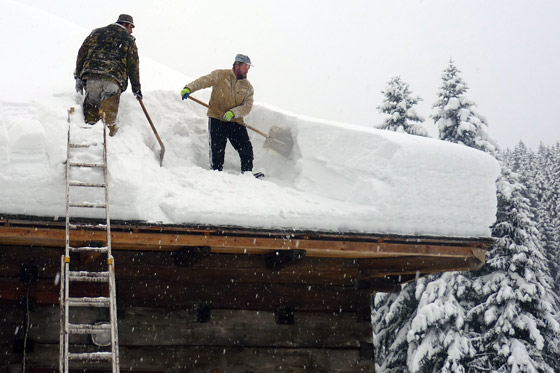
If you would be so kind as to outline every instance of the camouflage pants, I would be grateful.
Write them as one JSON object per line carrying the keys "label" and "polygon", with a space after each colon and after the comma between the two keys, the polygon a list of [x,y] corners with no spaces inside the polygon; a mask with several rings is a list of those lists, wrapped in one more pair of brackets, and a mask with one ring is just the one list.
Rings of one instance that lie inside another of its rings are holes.
{"label": "camouflage pants", "polygon": [[86,96],[83,105],[84,118],[86,123],[93,124],[102,119],[106,125],[110,126],[115,124],[119,105],[121,91],[118,84],[110,80],[100,79],[88,78],[86,84]]}

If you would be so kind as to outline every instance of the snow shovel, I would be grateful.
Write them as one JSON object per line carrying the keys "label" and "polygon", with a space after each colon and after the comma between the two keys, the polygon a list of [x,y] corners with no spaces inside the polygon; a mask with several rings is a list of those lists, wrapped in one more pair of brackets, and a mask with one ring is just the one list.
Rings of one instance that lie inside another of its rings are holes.
{"label": "snow shovel", "polygon": [[[269,134],[267,134],[245,123],[241,120],[234,119],[233,121],[261,135],[266,138],[263,147],[265,148],[269,148],[286,157],[290,155],[292,149],[294,144],[292,136],[290,131],[276,126],[271,127]],[[210,109],[209,105],[189,95],[187,98],[205,107]]]}
{"label": "snow shovel", "polygon": [[159,143],[161,148],[160,155],[160,167],[162,167],[162,164],[164,156],[165,151],[165,147],[153,123],[143,103],[142,98],[141,98],[137,96],[137,98],[142,108],[151,127]]}

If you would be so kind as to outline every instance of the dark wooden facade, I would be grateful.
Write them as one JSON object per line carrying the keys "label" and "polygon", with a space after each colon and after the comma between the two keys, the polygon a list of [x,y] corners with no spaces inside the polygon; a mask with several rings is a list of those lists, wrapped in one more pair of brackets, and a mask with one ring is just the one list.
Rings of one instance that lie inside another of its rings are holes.
{"label": "dark wooden facade", "polygon": [[[139,222],[121,222],[113,221],[111,239],[116,265],[120,347],[122,371],[209,372],[342,372],[373,371],[372,337],[370,319],[371,293],[399,291],[401,284],[427,274],[453,270],[475,270],[483,265],[489,239],[470,239],[392,236],[211,227],[156,225]],[[34,217],[3,216],[0,220],[0,367],[16,366],[23,359],[22,340],[27,341],[26,364],[37,372],[46,372],[58,366],[58,310],[60,258],[63,253],[65,238],[64,222]],[[102,244],[105,233],[92,227],[73,236],[74,244]],[[104,295],[103,285],[91,285],[71,288],[75,295]],[[71,258],[85,270],[96,270],[102,259],[91,256]],[[93,349],[88,338],[74,342]],[[29,318],[27,337],[24,319]],[[98,315],[91,311],[93,322]]]}

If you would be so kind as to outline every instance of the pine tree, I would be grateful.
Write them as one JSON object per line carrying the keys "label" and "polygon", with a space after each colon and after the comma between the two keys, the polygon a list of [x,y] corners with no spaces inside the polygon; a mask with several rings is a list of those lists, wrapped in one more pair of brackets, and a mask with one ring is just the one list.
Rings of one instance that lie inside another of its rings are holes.
{"label": "pine tree", "polygon": [[449,65],[444,71],[442,77],[442,85],[438,93],[438,99],[433,105],[433,111],[432,118],[439,130],[439,139],[461,144],[491,153],[495,151],[495,146],[488,136],[486,120],[474,110],[475,103],[470,100],[465,95],[468,89],[467,85],[459,75],[460,71],[455,65],[453,60],[450,60]]}
{"label": "pine tree", "polygon": [[518,174],[522,183],[525,184],[524,182],[529,178],[534,177],[536,172],[536,159],[535,155],[531,150],[527,148],[523,141],[520,141],[514,149],[508,155],[503,157],[503,162],[514,172]]}
{"label": "pine tree", "polygon": [[[552,155],[553,153],[553,158],[552,163],[556,166],[553,175],[556,184],[555,189],[555,196],[553,197],[551,210],[554,216],[552,220],[552,227],[553,233],[551,236],[551,243],[547,248],[549,252],[549,257],[553,265],[552,268],[555,279],[556,293],[560,298],[560,142],[557,142],[553,148]],[[558,317],[560,321],[560,309],[558,309]]]}
{"label": "pine tree", "polygon": [[[556,143],[556,146],[546,147],[541,143],[538,150],[534,167],[536,169],[533,178],[536,185],[537,225],[542,238],[542,243],[549,266],[550,273],[553,279],[554,293],[556,300],[554,312],[557,316],[557,319],[560,323],[560,213],[560,143]],[[557,360],[550,359],[557,364],[557,371],[560,371]]]}
{"label": "pine tree", "polygon": [[[418,285],[417,297],[419,301],[419,306],[411,322],[410,331],[408,332],[409,352],[408,368],[412,372],[468,372],[477,351],[473,343],[478,337],[477,331],[472,325],[467,311],[476,306],[480,300],[473,286],[473,280],[477,275],[472,272],[451,272],[438,275],[434,275],[422,280]],[[486,120],[474,111],[474,104],[464,96],[468,88],[459,75],[459,71],[451,60],[442,77],[443,83],[439,93],[438,101],[434,104],[434,119],[440,131],[440,139],[469,146],[489,153],[495,157],[498,150],[493,141],[488,137]]]}
{"label": "pine tree", "polygon": [[[398,362],[402,364],[403,357],[397,353],[381,355],[391,346],[404,348],[406,344],[402,340],[402,334],[406,331],[408,348],[407,353],[407,367],[401,371],[420,372],[467,372],[477,351],[473,342],[478,336],[477,332],[470,324],[471,320],[467,316],[467,311],[476,306],[478,299],[472,284],[473,278],[472,272],[450,272],[442,274],[432,275],[417,281],[415,298],[418,305],[415,310],[402,309],[403,313],[396,321],[396,326],[381,327],[377,331],[376,338],[380,368],[392,368],[382,372],[401,372],[395,368]],[[443,76],[443,85],[440,91],[440,98],[434,106],[437,110],[434,118],[441,131],[440,139],[466,145],[488,152],[494,155],[498,149],[487,136],[485,120],[471,109],[475,105],[464,97],[467,88],[458,75],[458,71],[451,60],[450,66]],[[379,312],[386,312],[390,307],[380,307]],[[384,315],[378,318],[383,321]],[[408,315],[408,319],[403,318]]]}
{"label": "pine tree", "polygon": [[553,315],[555,301],[551,287],[552,282],[544,253],[539,241],[528,198],[525,195],[526,189],[519,181],[519,176],[510,170],[506,163],[502,161],[502,174],[498,182],[498,207],[497,220],[492,229],[492,236],[496,239],[494,244],[487,253],[487,262],[480,276],[474,282],[474,288],[480,296],[478,304],[468,315],[480,336],[476,343],[478,351],[476,358],[468,364],[473,371],[511,372],[553,372],[558,370],[558,351],[560,326]]}
{"label": "pine tree", "polygon": [[467,372],[467,363],[472,359],[476,351],[472,343],[472,336],[466,323],[467,310],[472,308],[472,294],[470,294],[471,282],[467,275],[457,272],[447,272],[440,275],[429,276],[418,281],[417,288],[417,296],[419,303],[415,316],[411,321],[410,329],[407,334],[409,345],[408,358],[408,368],[410,372],[424,372],[463,373]]}
{"label": "pine tree", "polygon": [[412,134],[422,136],[428,136],[428,132],[421,124],[425,119],[417,114],[413,107],[419,103],[422,99],[420,97],[412,96],[408,84],[403,81],[400,76],[395,76],[389,81],[383,93],[385,97],[383,103],[376,108],[381,112],[388,115],[384,122],[379,128],[404,133]]}
{"label": "pine tree", "polygon": [[408,347],[407,335],[410,325],[409,321],[414,313],[418,305],[416,297],[416,282],[405,284],[402,290],[397,294],[378,293],[375,295],[372,313],[372,320],[375,350],[375,356],[379,357],[376,362],[380,365],[378,371],[386,373],[407,373]]}
{"label": "pine tree", "polygon": [[[560,171],[560,161],[559,144],[554,147],[546,147],[541,143],[539,147],[535,163],[535,172],[532,178],[536,184],[536,204],[538,208],[537,220],[547,257],[550,263],[550,268],[553,276],[558,280],[559,265],[558,258],[560,247]],[[558,281],[555,281],[557,293],[560,288]]]}

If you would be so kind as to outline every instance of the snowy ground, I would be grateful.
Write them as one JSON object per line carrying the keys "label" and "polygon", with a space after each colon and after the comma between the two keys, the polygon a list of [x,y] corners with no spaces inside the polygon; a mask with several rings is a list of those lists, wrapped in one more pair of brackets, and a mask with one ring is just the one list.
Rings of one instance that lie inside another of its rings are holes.
{"label": "snowy ground", "polygon": [[[264,228],[276,228],[467,237],[487,237],[496,212],[495,182],[500,168],[494,158],[473,149],[436,140],[338,123],[331,123],[294,114],[258,102],[259,87],[255,87],[257,103],[246,122],[266,132],[274,125],[292,130],[296,145],[289,159],[263,148],[263,137],[251,133],[255,154],[255,171],[265,172],[266,179],[258,180],[249,175],[240,175],[238,154],[228,145],[224,172],[208,171],[208,143],[206,109],[191,101],[180,101],[179,90],[191,79],[141,56],[141,76],[145,104],[166,148],[163,168],[159,163],[159,145],[138,103],[129,90],[122,95],[118,121],[120,129],[116,137],[108,139],[111,213],[113,219],[147,220],[151,222],[222,225]],[[0,102],[0,213],[63,217],[65,213],[66,140],[69,124],[75,142],[101,136],[102,126],[98,124],[92,128],[82,128],[81,97],[74,92],[72,74],[77,50],[88,32],[48,14],[9,1],[0,7],[0,39],[5,49],[14,52],[0,62],[3,72]],[[24,16],[29,25],[42,24],[41,29],[27,28],[14,36],[11,24]],[[195,94],[197,98],[207,102],[210,93],[206,90]],[[75,196],[90,201],[98,196]],[[76,108],[68,123],[69,107]],[[208,66],[209,71],[228,66]],[[93,157],[80,151],[81,156]]]}

